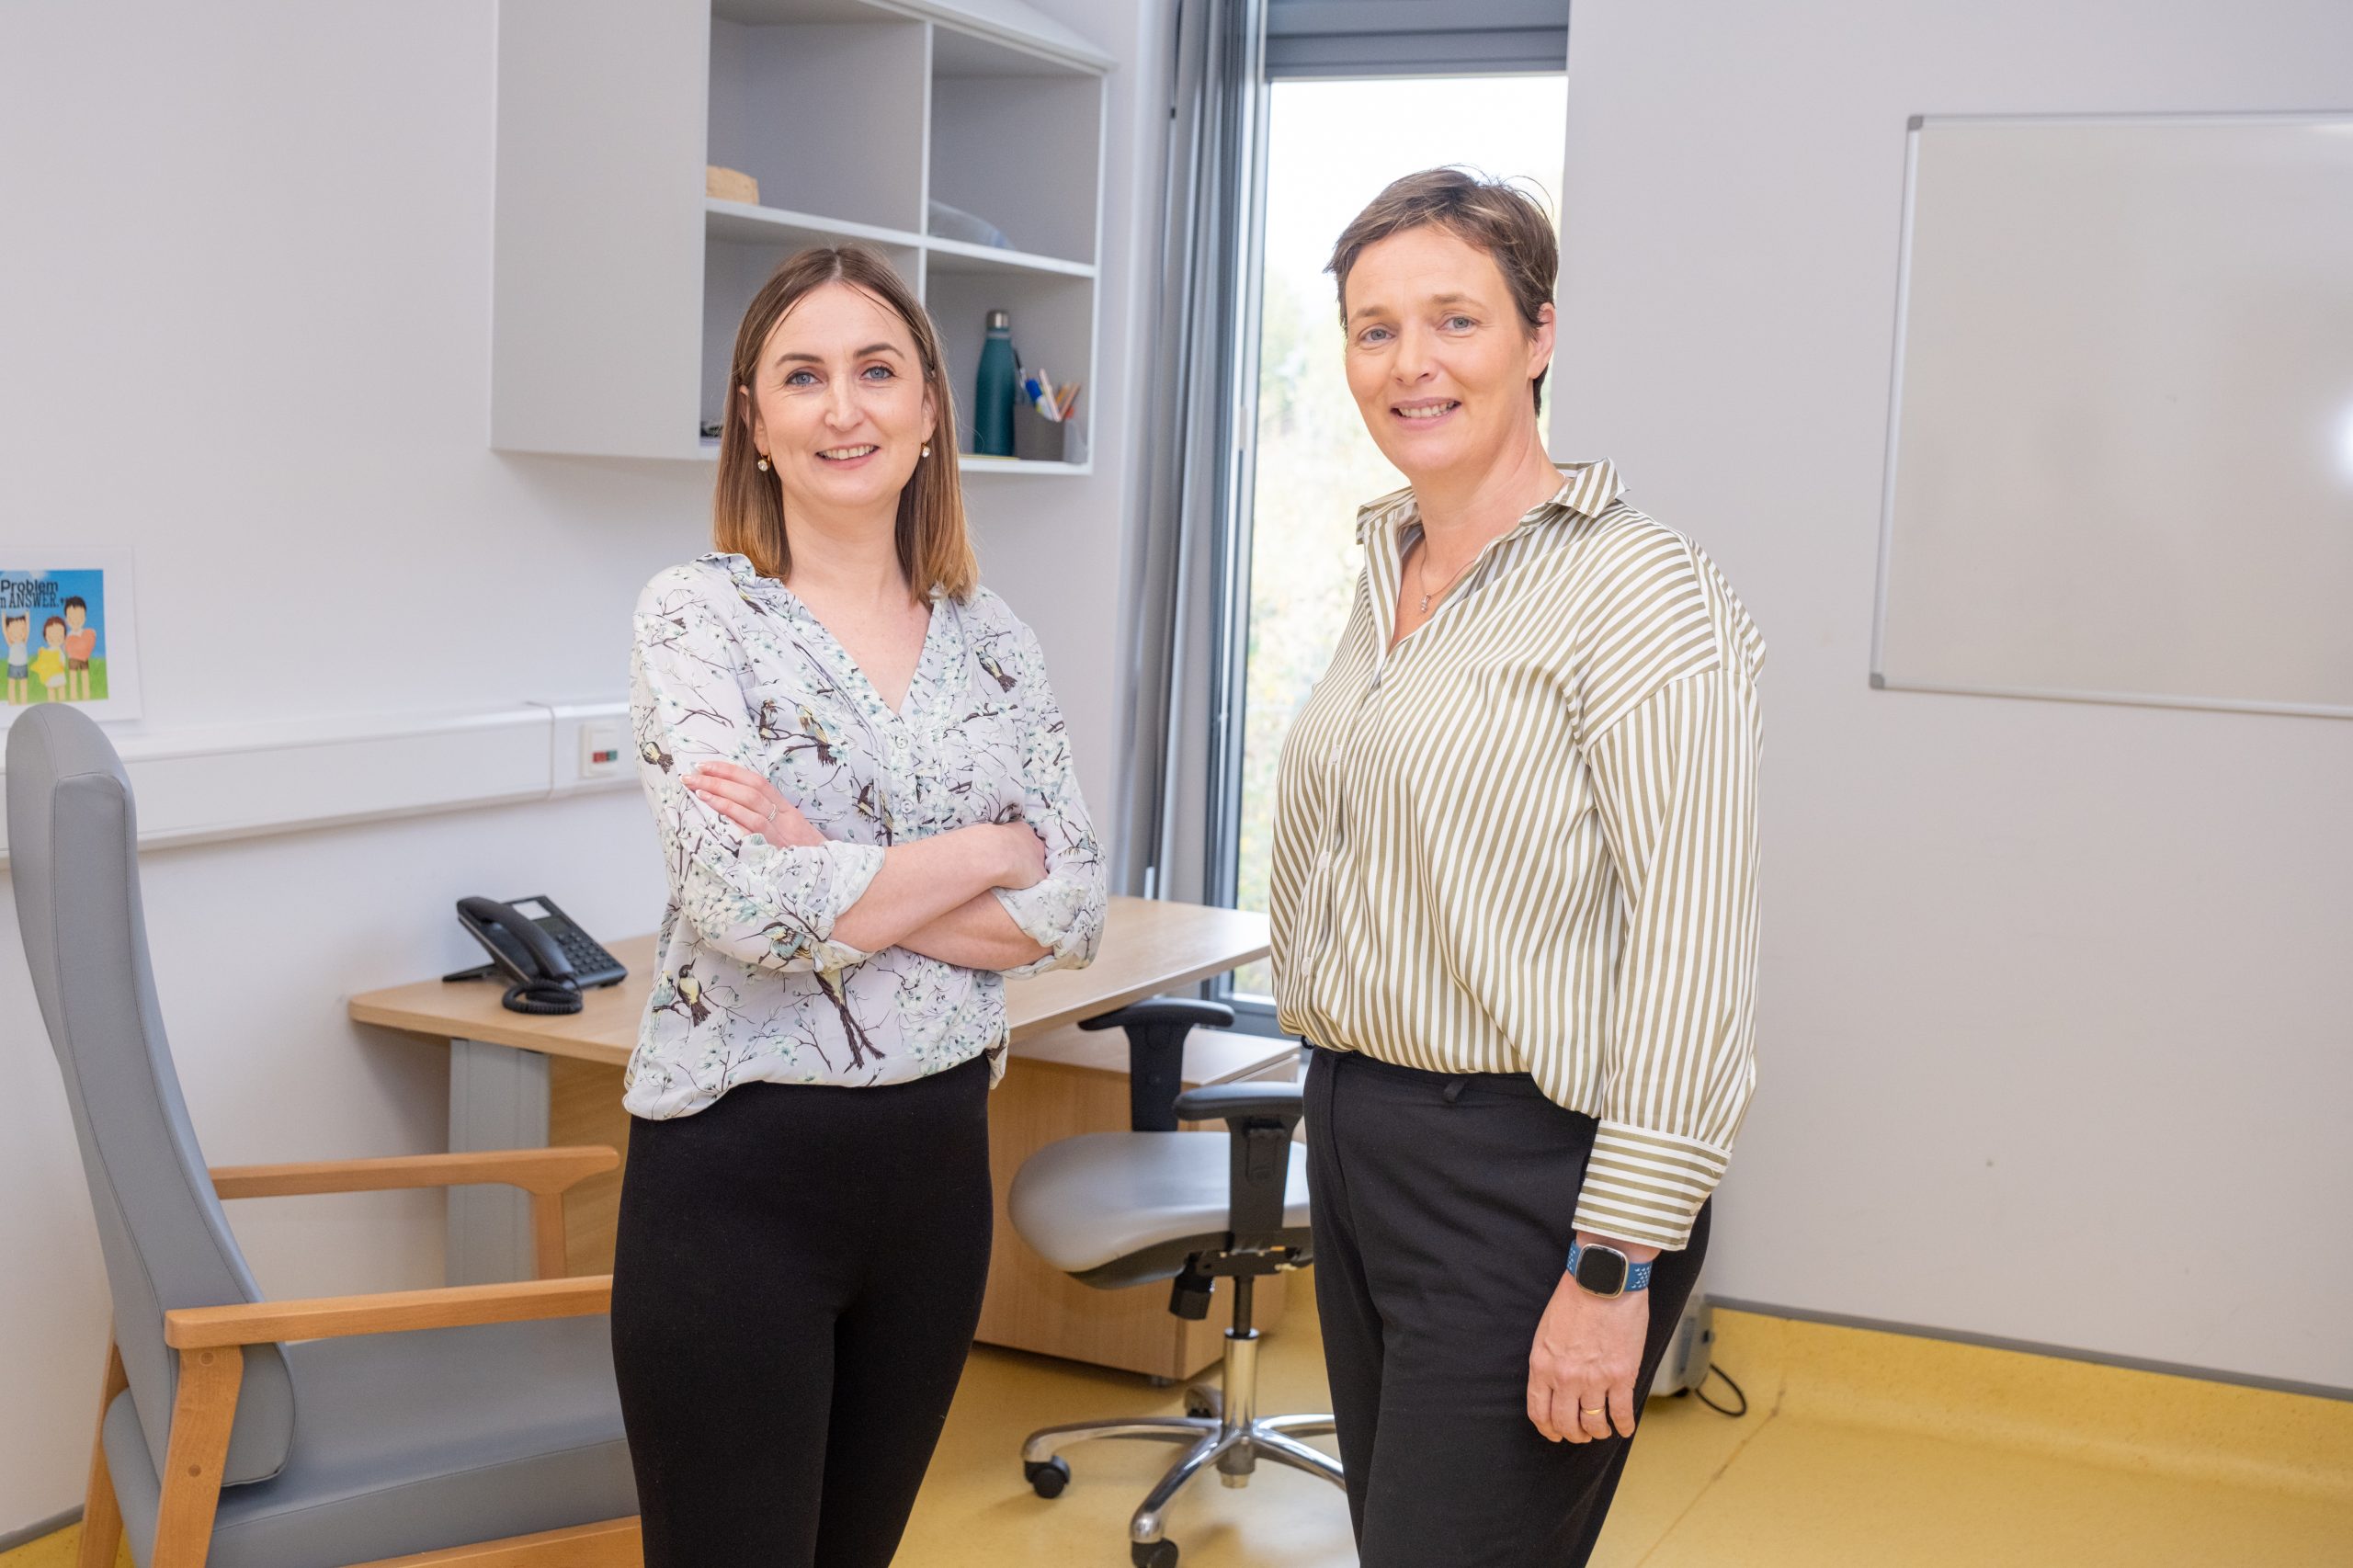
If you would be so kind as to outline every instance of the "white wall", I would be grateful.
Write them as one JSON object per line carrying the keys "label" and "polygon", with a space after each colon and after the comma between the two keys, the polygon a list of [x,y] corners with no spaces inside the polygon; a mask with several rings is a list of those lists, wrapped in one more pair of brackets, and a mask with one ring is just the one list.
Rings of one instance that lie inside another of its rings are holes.
{"label": "white wall", "polygon": [[2353,108],[2353,9],[2336,0],[2147,5],[2123,0],[1762,0],[1696,11],[1642,0],[1577,0],[1571,34],[1559,451],[1615,458],[1641,504],[1717,554],[1769,639],[1760,1091],[1723,1196],[1710,1289],[1736,1298],[2344,1388],[2353,1386],[2353,1256],[2341,1243],[2353,1188],[2346,1121],[2353,1101],[2353,836],[2343,819],[2353,727],[2337,722],[1877,692],[1866,687],[1906,119],[1911,114]]}
{"label": "white wall", "polygon": [[[0,13],[0,467],[7,555],[82,540],[137,549],[148,730],[264,716],[367,713],[623,691],[630,604],[647,575],[705,547],[708,467],[505,456],[486,450],[494,4],[434,0],[391,8],[130,0],[98,9],[47,0]],[[216,1164],[432,1150],[444,1144],[446,1052],[344,1020],[346,995],[473,960],[448,911],[458,894],[549,892],[594,929],[620,935],[654,925],[663,888],[641,801],[629,792],[147,855],[142,871],[163,1003],[197,1129]],[[79,1504],[108,1304],[63,1096],[20,960],[0,956],[0,1069],[16,1090],[0,1108],[0,1536]],[[1039,629],[1068,714],[1088,801],[1108,819],[1114,767],[1118,562],[1129,441],[1122,397],[1096,401],[1097,472],[1090,480],[979,481],[971,493],[985,576]],[[401,1195],[236,1206],[231,1216],[266,1289],[279,1294],[434,1283],[440,1270],[440,1199]],[[1100,368],[1106,393],[1131,380],[1127,256],[1134,211],[1137,6],[1063,0],[1050,8],[1118,54]],[[0,900],[0,949],[17,952],[13,909]]]}

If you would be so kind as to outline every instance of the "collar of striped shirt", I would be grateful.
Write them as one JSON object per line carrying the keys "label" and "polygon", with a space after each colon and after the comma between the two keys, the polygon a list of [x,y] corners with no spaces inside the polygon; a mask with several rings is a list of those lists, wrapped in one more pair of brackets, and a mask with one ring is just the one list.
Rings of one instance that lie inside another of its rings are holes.
{"label": "collar of striped shirt", "polygon": [[[1626,487],[1610,460],[1604,459],[1559,465],[1563,482],[1554,494],[1524,516],[1512,532],[1567,512],[1597,517],[1622,495]],[[1405,526],[1419,526],[1420,515],[1414,491],[1409,485],[1370,501],[1358,509],[1357,535],[1359,544],[1369,544],[1378,533],[1385,533],[1398,540]]]}

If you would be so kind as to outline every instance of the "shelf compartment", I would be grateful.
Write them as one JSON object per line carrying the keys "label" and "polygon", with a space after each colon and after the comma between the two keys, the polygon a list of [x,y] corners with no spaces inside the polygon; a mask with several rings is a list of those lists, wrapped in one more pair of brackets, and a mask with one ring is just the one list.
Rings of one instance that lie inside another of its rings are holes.
{"label": "shelf compartment", "polygon": [[1105,95],[1101,77],[942,26],[934,35],[929,107],[929,197],[995,225],[1018,252],[1087,266],[1097,261],[1097,214]]}
{"label": "shelf compartment", "polygon": [[1011,312],[1013,342],[1024,368],[1043,368],[1060,380],[1082,381],[1078,415],[1091,426],[1098,390],[1093,383],[1095,283],[1090,278],[1029,270],[994,268],[971,271],[934,270],[926,277],[926,303],[942,340],[949,385],[956,406],[958,450],[969,454],[972,447],[974,382],[989,311],[1002,308]]}
{"label": "shelf compartment", "polygon": [[1039,272],[1091,279],[1098,275],[1095,265],[971,243],[931,237],[920,242],[930,257],[928,267],[934,273]]}
{"label": "shelf compartment", "polygon": [[747,173],[758,180],[764,207],[831,214],[858,223],[914,233],[924,228],[925,95],[930,47],[926,23],[874,10],[864,21],[788,21],[767,25],[730,20],[723,10],[710,19],[707,162]]}

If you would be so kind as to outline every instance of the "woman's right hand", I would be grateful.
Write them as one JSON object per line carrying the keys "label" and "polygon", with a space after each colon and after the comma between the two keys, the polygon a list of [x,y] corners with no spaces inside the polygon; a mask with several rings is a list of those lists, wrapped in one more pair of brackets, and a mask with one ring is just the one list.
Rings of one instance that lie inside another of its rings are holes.
{"label": "woman's right hand", "polygon": [[816,847],[826,842],[794,804],[776,790],[772,782],[763,775],[739,765],[711,758],[686,771],[680,778],[685,786],[745,833],[760,835],[771,844],[786,847]]}
{"label": "woman's right hand", "polygon": [[995,835],[997,871],[992,886],[1016,891],[1031,887],[1045,880],[1049,873],[1044,842],[1026,822],[1017,819],[1008,823],[976,824],[974,831]]}

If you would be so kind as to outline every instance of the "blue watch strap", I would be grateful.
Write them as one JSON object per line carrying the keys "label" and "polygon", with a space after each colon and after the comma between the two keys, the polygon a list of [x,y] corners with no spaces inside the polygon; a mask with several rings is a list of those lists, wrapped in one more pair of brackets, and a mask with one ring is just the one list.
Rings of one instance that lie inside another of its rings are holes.
{"label": "blue watch strap", "polygon": [[[1630,1293],[1646,1289],[1649,1285],[1653,1266],[1652,1262],[1635,1262],[1629,1258],[1628,1272],[1623,1290]],[[1567,1270],[1574,1275],[1584,1255],[1583,1244],[1573,1241],[1567,1262]]]}

